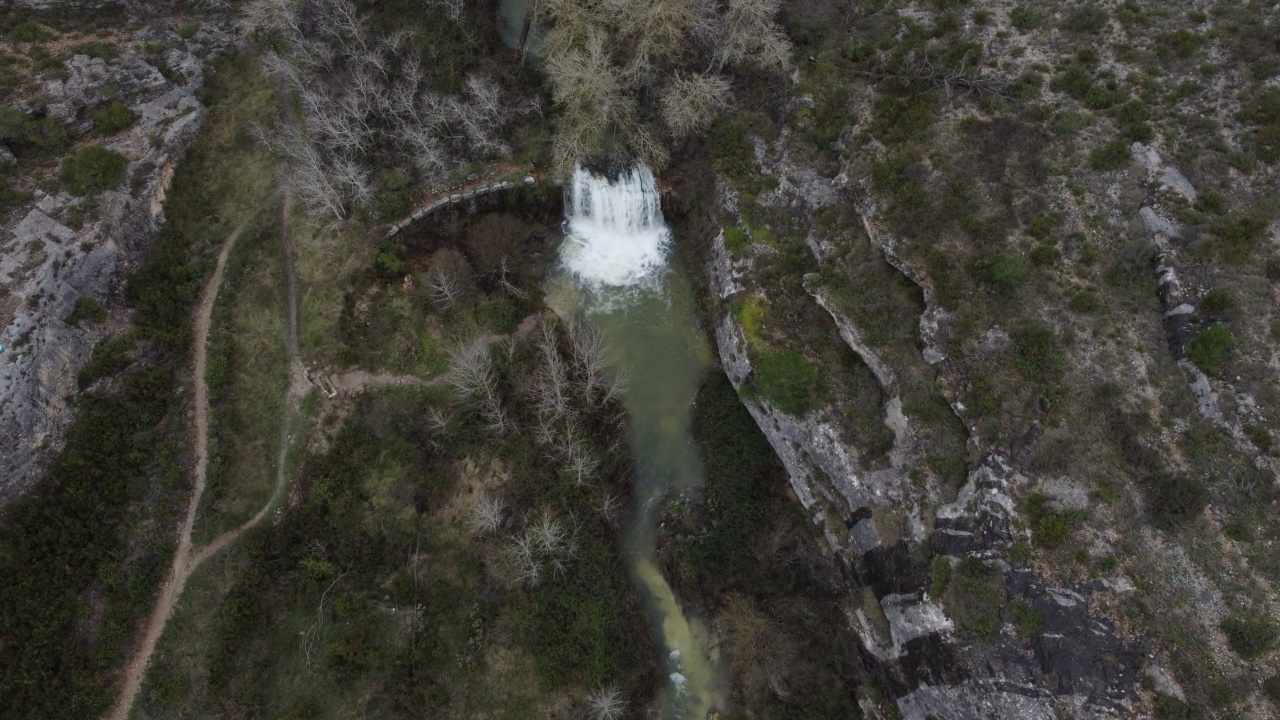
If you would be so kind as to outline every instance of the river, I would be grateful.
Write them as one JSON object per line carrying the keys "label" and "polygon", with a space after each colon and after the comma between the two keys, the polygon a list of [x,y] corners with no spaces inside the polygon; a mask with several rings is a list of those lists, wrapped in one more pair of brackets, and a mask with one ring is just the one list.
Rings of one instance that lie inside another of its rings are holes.
{"label": "river", "polygon": [[665,498],[697,492],[703,481],[701,459],[691,434],[691,407],[704,374],[712,363],[711,353],[698,326],[692,289],[683,268],[670,262],[671,233],[663,221],[653,178],[648,169],[640,166],[611,180],[577,169],[566,198],[566,234],[561,250],[561,263],[547,283],[547,302],[562,318],[591,323],[601,330],[605,351],[614,365],[631,373],[623,401],[630,416],[629,442],[636,461],[635,505],[625,535],[628,569],[649,615],[654,639],[669,676],[659,700],[663,717],[701,720],[713,709],[724,709],[728,682],[709,645],[710,635],[704,622],[686,612],[656,563],[657,521]]}

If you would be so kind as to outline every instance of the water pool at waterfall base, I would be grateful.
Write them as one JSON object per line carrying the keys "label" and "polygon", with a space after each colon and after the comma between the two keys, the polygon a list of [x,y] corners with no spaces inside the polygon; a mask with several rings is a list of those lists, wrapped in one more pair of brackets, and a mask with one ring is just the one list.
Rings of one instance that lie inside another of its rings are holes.
{"label": "water pool at waterfall base", "polygon": [[703,376],[712,363],[711,353],[697,324],[693,292],[681,267],[671,259],[672,235],[664,221],[652,173],[641,165],[609,179],[578,167],[567,191],[565,231],[558,270],[546,282],[546,302],[567,322],[588,322],[601,331],[605,354],[614,367],[629,374],[624,400],[630,419],[629,440],[636,463],[634,508],[624,536],[629,573],[648,613],[658,653],[668,677],[659,701],[663,718],[698,720],[726,706],[728,682],[708,626],[682,606],[655,560],[658,515],[667,498],[696,493],[702,482],[701,458],[691,435],[691,406]]}

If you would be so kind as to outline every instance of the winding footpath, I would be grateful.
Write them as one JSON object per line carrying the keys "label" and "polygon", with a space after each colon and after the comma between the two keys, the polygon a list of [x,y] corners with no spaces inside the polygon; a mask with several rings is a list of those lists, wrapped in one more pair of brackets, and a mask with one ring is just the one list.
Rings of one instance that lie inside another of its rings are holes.
{"label": "winding footpath", "polygon": [[150,658],[190,576],[203,559],[192,552],[191,537],[201,497],[205,489],[208,454],[208,420],[209,412],[208,389],[206,380],[207,342],[215,302],[229,254],[246,223],[242,223],[226,238],[218,255],[214,271],[202,291],[194,322],[194,356],[195,416],[194,426],[195,442],[194,488],[181,530],[171,569],[161,595],[148,620],[141,645],[125,671],[125,680],[116,703],[105,717],[109,720],[126,720],[143,681]]}

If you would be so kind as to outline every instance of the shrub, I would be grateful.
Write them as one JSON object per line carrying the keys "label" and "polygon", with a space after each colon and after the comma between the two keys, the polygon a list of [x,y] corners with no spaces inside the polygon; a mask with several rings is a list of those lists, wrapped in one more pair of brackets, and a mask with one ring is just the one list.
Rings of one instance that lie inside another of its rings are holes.
{"label": "shrub", "polygon": [[940,555],[934,557],[930,565],[931,580],[929,590],[930,596],[935,599],[940,598],[946,591],[949,584],[952,572],[952,567],[950,561],[945,557]]}
{"label": "shrub", "polygon": [[117,187],[124,181],[128,161],[118,153],[99,146],[87,146],[78,151],[74,156],[63,161],[61,177],[68,190],[77,196],[89,196]]}
{"label": "shrub", "polygon": [[1185,350],[1187,358],[1203,371],[1209,374],[1216,374],[1220,369],[1233,345],[1233,338],[1229,330],[1221,324],[1215,324],[1201,332],[1186,345]]}
{"label": "shrub", "polygon": [[1101,146],[1095,148],[1090,152],[1089,164],[1092,169],[1102,171],[1115,171],[1125,166],[1130,159],[1129,142],[1121,138],[1110,141]]}
{"label": "shrub", "polygon": [[1148,504],[1148,510],[1157,526],[1166,530],[1175,529],[1187,521],[1201,513],[1208,502],[1208,490],[1204,483],[1189,475],[1164,471],[1158,471],[1150,476],[1143,484],[1144,495]]}
{"label": "shrub", "polygon": [[1034,264],[1042,267],[1051,265],[1057,262],[1060,256],[1058,250],[1051,245],[1042,243],[1037,245],[1030,251],[1029,256]]}
{"label": "shrub", "polygon": [[1248,215],[1215,224],[1212,231],[1220,240],[1217,252],[1226,262],[1239,263],[1245,260],[1257,247],[1265,235],[1265,231],[1270,221],[1260,215]]}
{"label": "shrub", "polygon": [[1015,366],[1027,379],[1040,383],[1052,383],[1060,379],[1066,368],[1066,359],[1061,350],[1054,330],[1044,323],[1032,322],[1017,328],[1011,333],[1013,344],[1013,361]]}
{"label": "shrub", "polygon": [[1015,628],[1022,637],[1030,639],[1034,638],[1042,633],[1044,629],[1043,619],[1037,611],[1024,601],[1018,600],[1009,604],[1013,615]]}
{"label": "shrub", "polygon": [[0,144],[7,145],[17,156],[30,155],[57,154],[65,150],[69,142],[69,135],[65,128],[53,121],[46,118],[36,119],[30,118],[15,108],[3,107],[0,111]]}
{"label": "shrub", "polygon": [[1161,33],[1155,36],[1155,53],[1160,59],[1180,58],[1184,59],[1193,56],[1204,42],[1204,36],[1185,29],[1179,29],[1172,32]]}
{"label": "shrub", "polygon": [[532,229],[529,224],[517,216],[505,213],[492,213],[482,217],[467,228],[464,250],[479,274],[494,275],[501,273],[505,261],[508,271],[515,271],[525,254],[521,245]]}
{"label": "shrub", "polygon": [[9,31],[6,36],[10,41],[17,42],[36,42],[50,37],[50,34],[39,25],[33,21],[29,20],[25,20],[13,26]]}
{"label": "shrub", "polygon": [[1022,260],[1017,255],[1006,255],[990,260],[978,260],[971,263],[970,272],[974,278],[997,294],[1008,295],[1016,291],[1022,283],[1024,275]]}
{"label": "shrub", "polygon": [[137,115],[126,105],[116,100],[95,110],[93,114],[93,129],[102,135],[113,135],[132,125]]}
{"label": "shrub", "polygon": [[1038,26],[1041,21],[1041,17],[1038,11],[1031,7],[1024,5],[1017,5],[1012,8],[1010,15],[1011,22],[1015,29],[1024,32],[1031,30]]}
{"label": "shrub", "polygon": [[1100,297],[1096,293],[1086,290],[1075,294],[1068,303],[1068,307],[1071,311],[1084,314],[1089,314],[1097,312],[1102,309],[1103,303]]}
{"label": "shrub", "polygon": [[1071,64],[1054,76],[1050,83],[1050,89],[1059,92],[1063,92],[1075,99],[1083,101],[1094,87],[1093,81],[1087,70],[1079,64]]}
{"label": "shrub", "polygon": [[1264,694],[1271,702],[1275,706],[1280,707],[1280,675],[1272,675],[1264,681],[1262,685]]}
{"label": "shrub", "polygon": [[1205,295],[1201,302],[1201,308],[1206,312],[1212,315],[1219,316],[1225,315],[1235,309],[1237,306],[1236,300],[1232,292],[1226,288],[1214,288]]}
{"label": "shrub", "polygon": [[887,145],[902,143],[927,137],[936,119],[938,102],[934,93],[923,87],[896,85],[886,85],[883,90],[881,96],[874,109],[872,121],[869,130],[874,137]]}
{"label": "shrub", "polygon": [[791,415],[803,415],[812,409],[821,392],[822,384],[818,371],[799,353],[789,350],[781,350],[764,353],[757,359],[754,375],[754,386],[760,396],[771,402],[784,412]]}
{"label": "shrub", "polygon": [[72,55],[85,55],[107,61],[114,59],[118,56],[118,51],[114,46],[104,42],[95,40],[77,44],[69,48]]}
{"label": "shrub", "polygon": [[1061,29],[1071,32],[1085,34],[1096,34],[1104,28],[1108,20],[1108,15],[1106,10],[1095,4],[1089,3],[1080,6],[1071,11],[1061,24]]}
{"label": "shrub", "polygon": [[750,239],[742,229],[738,227],[731,227],[724,230],[724,242],[726,249],[733,258],[741,258],[749,248],[751,244]]}
{"label": "shrub", "polygon": [[986,642],[994,642],[998,636],[1001,623],[1001,608],[1004,602],[1005,590],[1002,575],[998,569],[988,567],[977,557],[967,557],[960,564],[958,570],[954,575],[947,596],[947,606],[960,627]]}
{"label": "shrub", "polygon": [[1225,635],[1231,648],[1244,659],[1252,660],[1268,652],[1274,645],[1277,638],[1277,630],[1266,617],[1251,614],[1245,615],[1237,613],[1225,618],[1219,626]]}
{"label": "shrub", "polygon": [[1032,72],[1026,72],[1019,76],[1013,83],[1013,89],[1019,99],[1024,100],[1033,100],[1040,97],[1042,88],[1044,83],[1043,78],[1040,74]]}
{"label": "shrub", "polygon": [[1208,190],[1199,194],[1194,206],[1199,211],[1216,215],[1221,215],[1225,213],[1226,209],[1226,204],[1224,196],[1218,191],[1214,190]]}
{"label": "shrub", "polygon": [[106,318],[108,312],[101,307],[95,299],[86,296],[82,296],[77,299],[73,310],[64,321],[70,325],[78,325],[82,322],[98,322]]}

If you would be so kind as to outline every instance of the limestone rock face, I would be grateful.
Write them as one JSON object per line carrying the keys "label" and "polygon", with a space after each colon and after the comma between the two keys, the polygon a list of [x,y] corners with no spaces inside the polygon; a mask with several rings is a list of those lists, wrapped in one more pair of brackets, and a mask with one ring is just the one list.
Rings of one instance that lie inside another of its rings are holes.
{"label": "limestone rock face", "polygon": [[[19,495],[42,475],[71,420],[78,373],[108,328],[123,321],[123,278],[138,265],[163,221],[163,199],[175,163],[198,130],[206,113],[195,95],[203,82],[204,68],[232,39],[231,27],[208,21],[188,45],[166,23],[141,29],[136,40],[162,39],[175,46],[165,56],[169,76],[128,48],[110,62],[77,54],[65,63],[66,79],[51,79],[45,82],[46,115],[80,131],[89,129],[92,108],[113,100],[127,104],[138,117],[133,127],[100,142],[130,160],[125,183],[90,199],[36,192],[31,206],[13,211],[9,223],[0,228],[0,286],[8,290],[0,299],[0,448],[0,506]],[[93,300],[110,312],[105,322],[71,324],[65,322],[82,296]],[[111,3],[14,0],[9,7],[26,9],[95,8]]]}
{"label": "limestone rock face", "polygon": [[[796,417],[786,414],[757,394],[744,394],[742,401],[788,471],[792,489],[845,568],[851,585],[872,589],[880,607],[862,605],[848,614],[866,675],[878,678],[898,713],[907,720],[1013,718],[1127,718],[1141,715],[1138,693],[1144,651],[1090,609],[1096,601],[1134,591],[1125,577],[1062,587],[1027,568],[1013,568],[1006,560],[1009,548],[1027,532],[1018,528],[1017,492],[1029,482],[1005,450],[991,449],[974,468],[953,500],[919,496],[904,470],[916,454],[913,430],[901,413],[894,369],[880,362],[860,340],[858,318],[845,316],[816,289],[809,290],[813,300],[829,312],[842,339],[866,361],[884,390],[884,416],[895,437],[891,468],[869,470],[859,462],[860,452],[824,410]],[[967,635],[939,598],[930,597],[930,570],[918,559],[926,546],[937,557],[956,565],[968,558],[985,566],[1002,596],[1024,603],[1042,619],[1044,631],[1025,639],[1006,623],[994,639],[981,641]],[[715,336],[722,365],[732,384],[741,390],[749,385],[752,371],[746,334],[728,309],[732,298],[743,291],[752,268],[728,254],[722,234],[713,241],[707,266],[708,286],[721,311],[715,319]],[[907,515],[900,534],[878,531],[877,517],[895,512]],[[927,341],[936,327],[937,311],[925,309],[920,329]],[[735,212],[732,192],[720,187],[727,215]],[[1071,487],[1053,496],[1063,505],[1072,503]],[[825,189],[811,205],[817,207],[830,200]],[[931,359],[921,350],[930,365],[946,364],[940,355]],[[882,612],[880,631],[868,614]],[[817,256],[822,250],[821,239],[808,245]],[[791,168],[783,168],[779,176],[800,176]]]}

